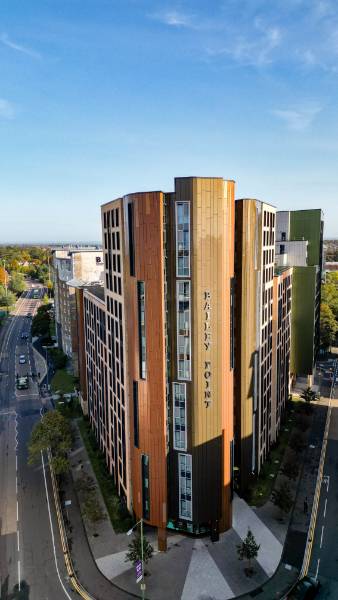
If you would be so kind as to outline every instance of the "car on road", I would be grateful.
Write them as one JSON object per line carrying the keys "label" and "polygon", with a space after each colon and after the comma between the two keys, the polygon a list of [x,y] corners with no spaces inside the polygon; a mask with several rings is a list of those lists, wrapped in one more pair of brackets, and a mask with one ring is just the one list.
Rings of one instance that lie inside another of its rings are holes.
{"label": "car on road", "polygon": [[29,382],[28,377],[20,377],[18,378],[17,379],[17,388],[18,390],[23,389],[28,389],[29,385]]}
{"label": "car on road", "polygon": [[312,577],[306,576],[298,582],[289,595],[287,596],[288,600],[313,600],[316,596],[319,590],[321,584],[318,580]]}
{"label": "car on road", "polygon": [[21,339],[28,339],[28,334],[24,332],[22,333],[21,334]]}
{"label": "car on road", "polygon": [[25,364],[26,362],[26,356],[24,355],[20,355],[19,358],[19,364]]}

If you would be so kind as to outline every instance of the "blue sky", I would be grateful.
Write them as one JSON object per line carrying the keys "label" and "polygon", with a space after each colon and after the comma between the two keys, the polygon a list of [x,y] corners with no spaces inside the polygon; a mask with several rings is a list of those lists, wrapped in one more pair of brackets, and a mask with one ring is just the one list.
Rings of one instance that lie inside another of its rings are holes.
{"label": "blue sky", "polygon": [[143,0],[0,0],[0,241],[100,240],[100,204],[129,192],[150,189],[173,190],[173,177],[191,175],[220,176],[237,180],[236,197],[256,197],[283,209],[322,207],[325,213],[325,236],[338,238],[338,3],[333,0],[183,0],[179,2]]}

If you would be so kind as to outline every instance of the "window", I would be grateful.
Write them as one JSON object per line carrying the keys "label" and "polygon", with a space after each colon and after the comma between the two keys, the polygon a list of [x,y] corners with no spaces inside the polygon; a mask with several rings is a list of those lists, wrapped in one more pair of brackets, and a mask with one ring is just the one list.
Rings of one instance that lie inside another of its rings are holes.
{"label": "window", "polygon": [[174,443],[174,450],[186,450],[187,441],[186,428],[186,384],[182,383],[173,383],[173,421]]}
{"label": "window", "polygon": [[138,307],[139,333],[139,354],[140,376],[142,379],[146,379],[146,338],[145,315],[145,284],[141,281],[137,281]]}
{"label": "window", "polygon": [[281,232],[281,241],[286,241],[286,232]]}
{"label": "window", "polygon": [[139,417],[138,396],[138,382],[134,381],[133,384],[133,407],[134,429],[134,446],[138,448],[139,446]]}
{"label": "window", "polygon": [[190,281],[177,281],[177,363],[178,377],[179,379],[190,380],[191,376],[191,362],[190,358],[191,342],[190,291]]}
{"label": "window", "polygon": [[149,479],[149,458],[147,455],[143,454],[141,458],[142,482],[142,498],[143,518],[149,521],[150,515],[150,502]]}
{"label": "window", "polygon": [[285,246],[284,244],[280,244],[280,252],[281,256],[283,254],[285,254]]}
{"label": "window", "polygon": [[192,459],[191,455],[187,454],[183,454],[179,453],[178,456],[179,482],[179,518],[192,521]]}
{"label": "window", "polygon": [[128,205],[128,228],[129,250],[130,272],[130,276],[135,276],[135,258],[134,235],[134,206],[131,202]]}
{"label": "window", "polygon": [[176,259],[177,277],[190,277],[190,206],[189,202],[176,202]]}

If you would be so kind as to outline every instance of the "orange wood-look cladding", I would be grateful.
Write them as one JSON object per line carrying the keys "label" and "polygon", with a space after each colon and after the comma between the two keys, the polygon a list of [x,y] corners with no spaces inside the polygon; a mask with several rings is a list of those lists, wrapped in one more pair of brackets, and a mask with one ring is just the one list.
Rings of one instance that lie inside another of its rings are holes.
{"label": "orange wood-look cladding", "polygon": [[[150,517],[148,523],[158,527],[166,527],[167,513],[166,425],[165,349],[164,328],[164,295],[163,216],[163,192],[158,192],[132,194],[124,197],[125,228],[127,224],[127,204],[132,202],[134,206],[135,277],[129,276],[129,251],[126,244],[125,251],[126,314],[127,318],[126,327],[128,355],[128,384],[130,403],[130,431],[131,465],[133,492],[133,508],[137,518],[142,517],[142,494],[141,455],[146,453],[149,457]],[[137,281],[145,281],[146,361],[147,376],[145,380],[140,379],[139,364],[138,312],[137,301]],[[139,448],[134,447],[133,381],[138,381],[139,427]]]}
{"label": "orange wood-look cladding", "polygon": [[[231,468],[230,445],[233,439],[233,372],[230,365],[230,296],[231,280],[234,275],[234,195],[235,182],[217,178],[200,178],[177,178],[175,188],[177,201],[190,199],[191,203],[191,223],[192,241],[191,264],[192,296],[192,368],[191,441],[193,456],[193,496],[195,493],[195,512],[199,517],[208,513],[208,505],[215,503],[220,490],[209,489],[208,485],[221,486],[220,501],[220,530],[225,530],[231,527]],[[211,344],[208,350],[204,345],[205,319],[205,294],[210,292],[210,312]],[[210,406],[206,407],[204,401],[206,364],[210,364],[212,397]],[[211,470],[218,471],[218,465],[212,462],[219,459],[223,462],[219,467],[221,481],[217,477],[204,481]],[[220,441],[221,457],[217,453],[218,441]]]}

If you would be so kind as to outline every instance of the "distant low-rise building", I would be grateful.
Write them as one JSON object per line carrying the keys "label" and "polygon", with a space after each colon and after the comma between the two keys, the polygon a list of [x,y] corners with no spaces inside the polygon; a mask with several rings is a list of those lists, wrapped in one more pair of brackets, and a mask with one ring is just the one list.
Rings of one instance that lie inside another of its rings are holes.
{"label": "distant low-rise building", "polygon": [[53,251],[53,277],[55,301],[55,316],[57,341],[59,348],[72,359],[74,374],[78,376],[78,319],[76,305],[75,288],[95,283],[103,283],[103,255],[102,250],[94,248],[69,248],[57,249]]}

